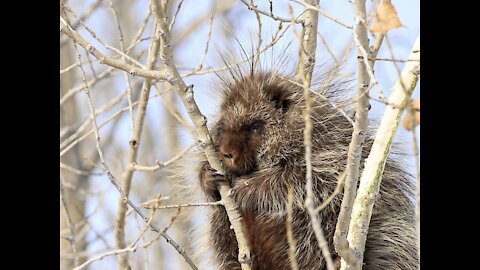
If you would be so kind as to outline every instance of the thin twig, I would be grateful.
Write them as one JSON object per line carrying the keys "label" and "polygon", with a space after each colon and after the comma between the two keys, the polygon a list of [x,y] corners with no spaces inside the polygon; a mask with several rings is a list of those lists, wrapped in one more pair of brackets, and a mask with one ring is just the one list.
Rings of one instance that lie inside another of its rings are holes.
{"label": "thin twig", "polygon": [[[148,9],[144,20],[131,45],[125,50],[125,54],[111,47],[108,48],[126,57],[131,60],[134,59],[127,55],[140,41],[144,40],[148,40],[150,38],[142,39],[140,38],[142,34],[146,27],[146,25],[151,14],[151,9]],[[113,71],[117,71],[113,67],[109,67],[109,68],[100,74],[98,78],[94,78],[88,82],[88,85],[91,86],[110,75]],[[60,104],[62,104],[69,98],[74,94],[83,90],[84,84],[79,85],[81,86],[71,89],[60,99]],[[135,62],[133,63],[140,64],[143,69],[143,66],[139,62]],[[75,29],[76,27],[70,27]]]}
{"label": "thin twig", "polygon": [[[312,109],[312,100],[310,96],[310,88],[313,70],[315,65],[315,55],[317,43],[316,41],[318,24],[318,13],[316,12],[307,10],[302,17],[304,21],[303,31],[298,37],[300,45],[299,54],[299,62],[297,70],[297,78],[301,80],[303,84],[305,104],[304,119],[305,119],[304,138],[305,153],[306,173],[306,192],[305,205],[311,220],[311,224],[319,246],[325,259],[328,270],[334,270],[334,266],[328,246],[326,242],[318,215],[314,208],[314,204],[315,196],[313,192],[312,159],[312,135],[313,125],[311,117]],[[310,4],[318,4],[318,0],[308,0]]]}
{"label": "thin twig", "polygon": [[[184,74],[181,75],[182,78],[191,76],[196,75],[202,75],[210,73],[214,73],[223,71],[228,70],[233,67],[240,65],[251,60],[253,56],[250,56],[245,59],[231,64],[226,65],[223,67],[207,69],[202,71],[198,71],[194,70],[188,73]],[[290,27],[293,24],[288,24],[287,27],[283,28],[283,23],[279,21],[279,26],[276,33],[275,34],[270,43],[266,45],[261,49],[260,54],[263,53],[276,44],[284,35]]]}
{"label": "thin twig", "polygon": [[60,75],[62,75],[67,72],[80,65],[83,65],[84,64],[98,61],[99,60],[95,59],[91,61],[90,60],[80,63],[73,63],[73,64],[69,66],[64,69],[61,69],[60,71]]}
{"label": "thin twig", "polygon": [[[128,73],[124,72],[124,79],[127,86],[127,97],[129,108],[130,129],[132,134],[135,126],[134,125],[134,120],[132,102],[132,89],[130,79],[128,75]],[[124,53],[124,48],[123,35],[122,31],[115,8],[113,6],[113,2],[114,1],[110,0],[110,8],[112,11],[118,34],[120,46],[120,53],[122,56],[123,61],[127,61],[125,60],[130,57]],[[133,59],[128,59],[134,63],[137,62]]]}
{"label": "thin twig", "polygon": [[[260,16],[258,11],[254,10],[256,16],[258,27],[258,42],[257,44],[256,51],[253,63],[253,67],[256,68],[257,65],[260,57],[260,52],[262,41],[262,25]],[[252,1],[253,3],[253,0]]]}
{"label": "thin twig", "polygon": [[[348,115],[344,110],[342,110],[340,106],[334,103],[329,99],[314,89],[310,88],[309,87],[309,91],[314,94],[326,101],[343,116],[344,116],[353,126],[354,122]],[[298,86],[303,87],[303,85],[297,82],[278,74],[274,73],[273,75],[281,79],[289,82]]]}
{"label": "thin twig", "polygon": [[104,244],[105,248],[110,249],[112,248],[109,244],[105,237],[105,236],[102,232],[98,232],[88,219],[85,219],[85,222],[89,229],[89,231],[93,232],[95,236],[95,241],[99,239],[103,244]]}
{"label": "thin twig", "polygon": [[304,6],[306,10],[312,10],[316,11],[324,16],[341,25],[347,28],[352,29],[352,26],[345,22],[330,14],[321,8],[319,7],[318,3],[314,3],[316,4],[315,6],[299,0],[290,0]]}
{"label": "thin twig", "polygon": [[175,156],[169,160],[164,162],[159,162],[161,161],[156,160],[156,166],[147,166],[139,165],[135,163],[130,164],[132,170],[141,171],[155,171],[165,167],[171,164],[179,159],[183,157],[183,155],[193,147],[197,143],[192,143]]}
{"label": "thin twig", "polygon": [[367,60],[372,61],[382,61],[397,62],[399,63],[414,62],[419,60],[411,59],[405,59],[407,60],[401,59],[384,58],[370,58]]}
{"label": "thin twig", "polygon": [[[65,6],[65,10],[67,10],[73,17],[78,19],[78,21],[83,28],[97,41],[102,45],[105,47],[105,42],[98,37],[94,31],[84,24],[84,22],[78,18],[76,14],[69,8]],[[65,15],[66,17],[66,14]]]}
{"label": "thin twig", "polygon": [[91,175],[103,175],[100,173],[94,173],[90,171],[80,170],[72,167],[68,165],[61,162],[60,163],[60,168],[67,170],[75,174],[80,175],[90,176]]}
{"label": "thin twig", "polygon": [[240,0],[242,3],[246,5],[249,9],[257,12],[261,14],[271,18],[278,21],[285,22],[292,22],[298,24],[304,23],[302,22],[304,21],[300,19],[296,19],[292,21],[292,19],[285,18],[273,15],[271,9],[269,12],[258,9],[257,6],[256,6],[251,3],[247,3],[247,1],[245,0]]}
{"label": "thin twig", "polygon": [[203,63],[208,52],[211,36],[212,31],[213,27],[213,12],[210,17],[209,26],[209,30],[207,35],[207,39],[205,49],[200,61],[196,68],[195,68],[193,72],[197,72],[201,70],[203,66]]}
{"label": "thin twig", "polygon": [[[98,212],[99,208],[98,206],[94,208],[92,212],[87,214],[84,219],[81,220],[76,223],[74,223],[75,228],[79,229],[80,228],[84,227],[86,224],[86,220],[90,219],[90,218]],[[70,232],[68,228],[60,231],[60,235],[61,237],[66,235],[66,234],[70,233]],[[63,185],[64,189],[67,188],[73,189],[70,184],[63,179]],[[80,191],[82,190],[77,187],[73,187],[77,189],[74,190]]]}
{"label": "thin twig", "polygon": [[76,249],[75,234],[75,225],[72,221],[67,204],[65,197],[63,183],[63,177],[61,177],[60,180],[60,196],[62,204],[65,214],[67,218],[67,225],[70,231],[70,236],[67,238],[70,243],[74,257],[74,265],[75,267],[79,265],[79,259],[78,254]]}
{"label": "thin twig", "polygon": [[[92,78],[92,79],[88,81],[86,85],[82,82],[80,85],[69,90],[64,94],[60,100],[60,106],[64,104],[68,99],[85,88],[85,86],[92,87],[103,79],[108,78],[108,76],[113,75],[111,74],[117,70],[113,67],[109,67],[95,78]],[[76,64],[79,66],[78,62]]]}
{"label": "thin twig", "polygon": [[180,0],[176,11],[168,28],[171,31],[174,24],[176,20],[178,14],[182,6],[184,0]]}
{"label": "thin twig", "polygon": [[296,246],[297,240],[294,238],[293,233],[292,227],[293,219],[293,211],[292,207],[293,201],[293,188],[289,186],[288,193],[287,214],[286,222],[287,238],[289,245],[289,252],[288,252],[290,264],[292,270],[299,270],[298,265],[296,257]]}
{"label": "thin twig", "polygon": [[130,46],[127,47],[126,51],[127,53],[132,49],[139,43],[144,40],[147,40],[151,38],[149,38],[141,39],[141,35],[142,35],[144,31],[151,16],[152,11],[149,4],[149,7],[147,8],[147,12],[143,21],[140,27],[132,41]]}
{"label": "thin twig", "polygon": [[[372,87],[376,85],[379,97],[379,100],[386,105],[395,108],[400,105],[393,104],[385,97],[381,88],[378,82],[375,78],[373,70],[374,61],[370,60],[376,57],[371,55],[367,51],[364,46],[362,46],[360,41],[356,32],[354,32],[353,37],[356,44],[361,54],[362,55],[357,57],[363,61],[364,61],[366,68],[367,73],[370,78],[370,82],[367,88],[364,93],[367,94]],[[361,18],[357,18],[354,27],[355,30],[362,21]],[[386,33],[385,35],[380,35],[378,39],[381,44],[381,38],[386,37]],[[394,62],[398,74],[400,74],[400,71],[398,67],[396,62]],[[379,52],[374,49],[370,51]],[[387,44],[389,44],[388,39],[387,40]],[[392,58],[394,58],[393,56],[392,54]]]}
{"label": "thin twig", "polygon": [[[385,33],[385,38],[389,52],[391,58],[395,58],[393,51],[393,49],[389,39],[387,33]],[[401,75],[401,71],[399,66],[397,62],[393,62],[394,66],[398,76],[399,78]],[[385,97],[384,98],[383,92],[380,92],[379,96],[382,101],[387,105],[391,105]],[[403,89],[407,89],[408,88],[404,85],[402,85]],[[401,80],[400,83],[403,83]]]}
{"label": "thin twig", "polygon": [[[62,156],[70,150],[77,144],[85,139],[85,138],[94,133],[94,129],[91,129],[91,130],[80,137],[76,139],[63,149],[60,153],[60,157]],[[127,106],[123,108],[114,113],[114,114],[100,124],[98,125],[98,129],[102,128],[103,127],[110,122],[115,119],[122,113],[128,111],[128,106]],[[137,101],[132,104],[134,107],[138,105],[140,101]],[[154,95],[148,99],[152,99],[158,97],[158,95]]]}
{"label": "thin twig", "polygon": [[323,46],[324,46],[327,51],[332,58],[336,65],[336,67],[340,67],[340,64],[336,58],[332,51],[328,45],[326,41],[319,31],[317,33]]}
{"label": "thin twig", "polygon": [[120,59],[121,57],[123,60],[123,61],[127,60],[131,62],[136,66],[143,69],[147,69],[147,67],[124,52],[120,49],[120,50],[107,44],[103,45],[108,49],[120,55]]}
{"label": "thin twig", "polygon": [[349,42],[347,47],[346,47],[340,60],[340,65],[343,65],[348,59],[348,57],[355,44],[353,41],[353,37],[351,41],[349,41]]}
{"label": "thin twig", "polygon": [[[158,86],[157,82],[154,86],[157,93],[161,98],[162,101],[169,113],[173,115],[176,120],[187,130],[190,132],[194,132],[194,129],[191,124],[187,123],[187,120],[182,117],[184,116],[179,115],[174,106],[172,106],[171,102],[166,101],[164,95],[161,95],[161,93],[158,87]],[[166,91],[169,92],[171,91]]]}
{"label": "thin twig", "polygon": [[181,31],[172,36],[172,42],[171,40],[172,45],[176,45],[185,40],[197,30],[201,26],[202,26],[204,21],[205,21],[213,14],[219,13],[223,13],[232,7],[236,2],[235,0],[225,0],[221,1],[212,2],[211,8],[202,14],[194,18],[194,20],[188,22],[189,27],[185,29],[177,29]]}
{"label": "thin twig", "polygon": [[[78,138],[83,131],[88,127],[91,121],[91,119],[88,115],[81,125],[77,128],[75,132],[71,134],[68,138],[64,139],[60,144],[60,149],[62,150],[74,140]],[[105,112],[122,101],[123,98],[126,94],[126,90],[125,92],[120,94],[112,99],[101,107],[97,109],[96,108],[96,113],[95,117]]]}
{"label": "thin twig", "polygon": [[337,178],[337,185],[333,193],[320,205],[316,208],[315,209],[316,212],[320,212],[342,191],[343,187],[344,180],[346,175],[346,172],[342,172]]}
{"label": "thin twig", "polygon": [[[99,157],[104,168],[108,171],[109,171],[108,167],[105,162],[102,149],[101,150],[100,143],[100,138],[96,121],[95,115],[95,111],[93,103],[90,94],[90,88],[87,83],[86,79],[86,75],[82,65],[79,65],[82,75],[82,80],[85,85],[85,86],[84,90],[87,97],[89,107],[90,115],[94,131],[96,139],[96,146],[99,156]],[[75,49],[77,53],[78,63],[81,63],[81,55],[78,49],[77,44],[75,41],[73,44]],[[66,25],[69,25],[68,20],[68,19],[65,15],[65,20],[67,21]],[[65,8],[62,0],[62,6],[63,10]]]}
{"label": "thin twig", "polygon": [[174,205],[156,206],[152,206],[151,203],[147,204],[143,206],[146,209],[153,209],[151,208],[158,209],[167,209],[185,207],[189,207],[208,206],[214,206],[223,205],[223,202],[221,201],[217,201],[215,202],[197,203],[193,203]]}
{"label": "thin twig", "polygon": [[[80,21],[85,21],[93,12],[97,10],[100,5],[102,4],[103,0],[96,0],[96,2],[92,3],[87,9],[78,19],[72,26],[72,28],[76,28],[80,25]],[[68,39],[67,37],[64,37],[64,39],[61,39],[60,46],[61,47],[65,44]]]}
{"label": "thin twig", "polygon": [[[370,47],[369,52],[370,50],[370,58],[376,58],[377,55],[382,43],[385,36],[383,33],[376,34],[374,44]],[[372,59],[370,59],[368,60],[374,61],[376,61]]]}

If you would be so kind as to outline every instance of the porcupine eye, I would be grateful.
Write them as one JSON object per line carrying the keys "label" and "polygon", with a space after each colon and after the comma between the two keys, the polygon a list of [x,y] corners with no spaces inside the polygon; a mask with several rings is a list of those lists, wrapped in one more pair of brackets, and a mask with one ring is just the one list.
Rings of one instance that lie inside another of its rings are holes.
{"label": "porcupine eye", "polygon": [[263,127],[263,121],[258,120],[258,121],[253,122],[250,127],[250,131],[255,134],[256,134],[260,133]]}

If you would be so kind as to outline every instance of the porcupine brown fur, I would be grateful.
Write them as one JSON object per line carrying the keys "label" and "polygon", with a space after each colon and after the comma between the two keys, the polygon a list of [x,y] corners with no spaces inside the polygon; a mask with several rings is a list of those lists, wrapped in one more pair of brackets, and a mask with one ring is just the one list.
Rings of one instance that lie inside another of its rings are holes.
{"label": "porcupine brown fur", "polygon": [[[221,108],[217,118],[211,129],[216,151],[227,173],[234,176],[233,195],[243,219],[244,232],[252,254],[252,269],[290,269],[286,231],[286,210],[288,187],[294,187],[293,235],[297,242],[296,259],[300,269],[326,269],[325,262],[312,229],[309,216],[304,207],[305,193],[305,153],[303,141],[304,118],[303,113],[305,105],[302,87],[267,72],[252,72],[247,76],[238,70],[231,80],[224,80]],[[367,238],[363,269],[369,270],[386,269],[417,269],[418,263],[415,241],[413,187],[411,176],[404,170],[400,162],[391,153],[384,170],[379,196],[376,200]],[[336,187],[338,175],[345,170],[348,149],[353,130],[352,125],[343,114],[329,103],[345,90],[345,83],[330,81],[322,85],[318,90],[331,101],[326,101],[321,95],[311,94],[313,105],[312,158],[315,204],[318,205],[330,196]],[[238,251],[236,239],[223,206],[211,207],[210,226],[210,243],[218,269],[242,269],[237,261]],[[319,213],[321,225],[330,249],[334,257],[333,238],[342,197],[341,193]],[[210,202],[221,199],[215,184],[226,179],[210,168],[204,159],[199,166],[200,185]],[[363,148],[363,159],[368,155],[373,141],[372,136],[367,136]]]}

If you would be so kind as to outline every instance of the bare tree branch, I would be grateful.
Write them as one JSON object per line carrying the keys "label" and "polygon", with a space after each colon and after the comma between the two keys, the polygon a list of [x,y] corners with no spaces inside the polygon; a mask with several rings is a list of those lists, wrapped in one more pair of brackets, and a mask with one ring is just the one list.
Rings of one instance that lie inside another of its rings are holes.
{"label": "bare tree branch", "polygon": [[[100,254],[92,258],[81,265],[73,269],[75,270],[79,270],[83,269],[90,264],[94,262],[102,259],[108,256],[126,254],[130,252],[134,252],[140,248],[146,248],[155,242],[158,241],[159,237],[166,233],[166,232],[171,226],[180,213],[178,210],[171,218],[170,223],[165,226],[162,230],[158,232],[157,237],[146,243],[142,245],[139,245],[138,242],[143,235],[144,235],[146,231],[149,227],[150,223],[148,221],[146,227],[133,242],[128,246],[124,248],[114,250]],[[153,215],[150,215],[146,220],[151,221]],[[176,208],[179,210],[181,208]]]}
{"label": "bare tree branch", "polygon": [[[72,26],[72,28],[77,28],[80,24],[81,21],[85,21],[88,17],[100,7],[103,1],[104,0],[96,0],[95,2],[90,5],[87,9],[77,20]],[[61,47],[66,44],[65,43],[69,39],[65,37],[64,39],[61,39],[60,46]]]}
{"label": "bare tree branch", "polygon": [[[162,61],[167,69],[174,75],[172,80],[170,80],[177,90],[182,101],[185,106],[190,117],[196,128],[198,141],[205,152],[208,161],[212,167],[221,173],[224,173],[221,164],[217,157],[213,148],[213,143],[208,131],[206,124],[206,119],[201,113],[193,98],[193,86],[187,86],[180,76],[173,60],[173,56],[171,43],[171,34],[165,21],[164,22],[165,15],[160,4],[155,0],[152,3],[155,15],[159,23],[160,29],[162,33],[161,37],[162,41],[162,49],[160,53]],[[243,270],[250,270],[249,265],[251,261],[250,256],[250,250],[248,246],[243,233],[241,217],[235,204],[230,196],[230,192],[231,188],[225,184],[219,186],[219,191],[237,240],[239,251],[239,261]]]}
{"label": "bare tree branch", "polygon": [[[304,22],[302,34],[300,36],[300,43],[299,62],[297,72],[297,77],[302,81],[304,90],[304,95],[306,107],[304,115],[305,119],[304,139],[305,151],[306,173],[306,192],[305,205],[310,216],[312,227],[320,248],[325,259],[328,270],[334,270],[334,266],[329,249],[328,245],[325,239],[317,211],[315,211],[314,200],[312,172],[312,163],[311,159],[312,151],[312,133],[313,125],[311,117],[312,103],[309,90],[311,83],[312,75],[315,64],[315,56],[317,43],[318,13],[307,9],[302,18]],[[318,5],[318,0],[307,0],[309,4]]]}
{"label": "bare tree branch", "polygon": [[[352,211],[349,229],[348,238],[351,248],[355,250],[362,259],[368,230],[361,228],[368,228],[375,200],[375,194],[378,194],[384,168],[393,138],[399,124],[404,108],[395,108],[388,106],[386,109],[379,127],[370,153],[365,162],[365,166],[360,179],[360,185],[358,189],[358,194],[355,200]],[[405,107],[415,87],[419,77],[420,67],[420,62],[408,62],[405,66],[401,75],[393,87],[390,96],[390,102],[396,104],[401,104]],[[409,59],[420,59],[420,39],[418,36]]]}
{"label": "bare tree branch", "polygon": [[[112,75],[116,69],[112,67],[109,67],[104,71],[97,76],[97,77],[93,78],[87,82],[87,84],[82,83],[78,86],[71,89],[64,94],[60,100],[60,105],[62,105],[70,98],[75,94],[81,91],[86,87],[92,87],[103,79],[108,78],[108,76]],[[75,64],[78,65],[78,63]]]}
{"label": "bare tree branch", "polygon": [[[89,88],[86,82],[85,73],[82,67],[80,66],[83,76],[83,80],[85,84],[85,91],[86,93],[93,125],[96,138],[96,147],[103,167],[107,174],[110,181],[121,194],[120,205],[119,209],[122,208],[126,213],[126,204],[129,204],[146,222],[148,220],[138,207],[128,199],[128,192],[130,187],[130,183],[124,180],[126,193],[123,188],[119,186],[105,161],[103,153],[100,146],[100,139],[95,118],[95,112],[91,98]],[[131,149],[129,158],[134,157],[135,159],[140,135],[143,122],[143,118],[148,100],[148,92],[145,98],[139,98],[145,102],[138,105],[145,108],[138,110],[136,130],[133,135],[135,140],[135,144],[133,140],[130,141]],[[155,231],[160,233],[158,235],[163,237],[184,257],[186,261],[193,269],[197,269],[194,264],[183,249],[164,232],[159,230],[151,224],[148,225]],[[74,46],[77,51],[77,55],[81,63],[80,55],[77,48],[77,39],[74,38],[75,34],[75,31],[69,27],[68,19],[61,18],[61,22],[69,29],[70,37],[74,39]],[[152,42],[152,46],[151,51],[154,52],[147,62],[152,63],[151,68],[153,68],[155,56],[159,46],[159,39],[157,35],[156,42]],[[123,224],[116,224],[116,235],[117,245],[126,245],[120,242],[124,236],[120,233],[124,233],[122,226]],[[122,254],[119,261],[120,265],[123,269],[128,267],[128,259]],[[148,85],[148,91],[150,88],[150,80],[145,80]],[[147,91],[143,87],[142,96]],[[125,215],[123,215],[121,223],[124,221]],[[78,41],[82,42],[81,36]],[[128,162],[131,163],[136,160]],[[119,220],[117,217],[117,223]],[[125,177],[124,179],[129,179]]]}
{"label": "bare tree branch", "polygon": [[[146,112],[151,85],[151,78],[145,78],[142,88],[139,105],[131,138],[130,137],[129,144],[130,148],[128,153],[127,164],[135,163],[137,158],[139,146],[141,142],[141,137],[143,129],[144,120]],[[115,227],[116,248],[121,249],[126,248],[125,237],[125,215],[127,208],[123,198],[119,198],[117,217]],[[160,34],[157,32],[158,18],[154,22],[153,33],[154,38],[152,41],[147,59],[147,68],[150,70],[154,69],[157,59],[157,55],[160,49]],[[132,178],[134,171],[132,167],[128,167],[124,172],[122,176],[122,188],[124,191],[126,196],[128,197],[130,191]],[[128,252],[119,256],[119,264],[121,269],[125,269],[128,268]]]}
{"label": "bare tree branch", "polygon": [[356,191],[359,173],[361,155],[368,126],[368,119],[369,99],[366,93],[370,86],[370,78],[367,72],[368,60],[363,61],[362,52],[361,48],[369,48],[366,24],[366,13],[365,0],[359,0],[355,2],[355,16],[357,24],[354,35],[354,40],[357,36],[359,44],[358,55],[358,82],[357,99],[354,129],[351,142],[349,146],[346,169],[346,179],[344,189],[344,194],[334,236],[334,243],[335,249],[341,257],[341,267],[349,266],[352,269],[358,269],[360,262],[360,255],[352,252],[347,241],[347,236],[351,213],[354,200],[356,196]]}
{"label": "bare tree branch", "polygon": [[64,24],[66,31],[61,31],[71,37],[74,41],[80,45],[99,60],[101,64],[105,64],[129,72],[131,76],[136,76],[135,75],[147,78],[161,80],[167,80],[172,77],[167,72],[167,68],[159,71],[148,69],[141,69],[128,64],[122,61],[106,56],[99,51],[92,45],[90,44],[84,39],[72,28],[67,24],[63,18],[60,18],[61,23]]}
{"label": "bare tree branch", "polygon": [[[89,135],[94,134],[94,129],[92,129],[80,137],[75,137],[73,141],[68,145],[63,148],[60,153],[60,157],[67,153],[70,150],[76,145],[88,137]],[[129,110],[129,106],[127,106],[117,111],[111,116],[107,119],[98,125],[98,129],[100,129],[110,122],[118,118],[120,114]],[[141,102],[137,101],[132,104],[133,107],[136,107]],[[157,97],[162,93],[159,93],[159,94],[151,96],[149,100]],[[79,131],[77,130],[76,134]]]}

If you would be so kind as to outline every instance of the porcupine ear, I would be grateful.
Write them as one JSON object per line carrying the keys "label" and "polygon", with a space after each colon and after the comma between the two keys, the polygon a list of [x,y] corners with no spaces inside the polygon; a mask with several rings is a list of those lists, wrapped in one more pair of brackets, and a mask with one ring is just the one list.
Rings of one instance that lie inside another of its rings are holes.
{"label": "porcupine ear", "polygon": [[283,113],[287,112],[289,108],[290,104],[288,93],[279,87],[272,86],[268,86],[265,90],[268,96],[269,100],[273,102],[276,109],[281,109]]}

